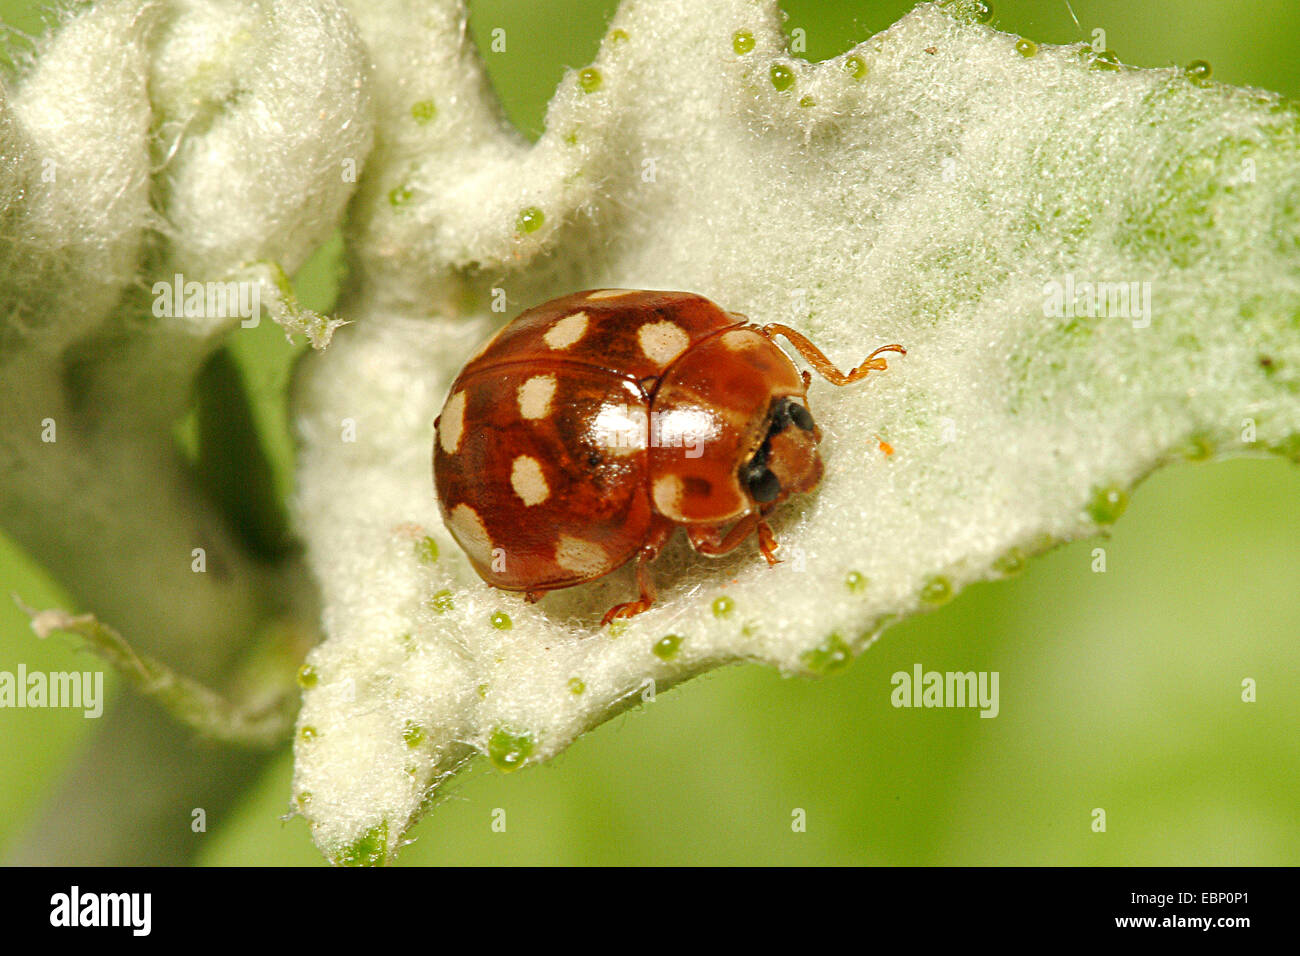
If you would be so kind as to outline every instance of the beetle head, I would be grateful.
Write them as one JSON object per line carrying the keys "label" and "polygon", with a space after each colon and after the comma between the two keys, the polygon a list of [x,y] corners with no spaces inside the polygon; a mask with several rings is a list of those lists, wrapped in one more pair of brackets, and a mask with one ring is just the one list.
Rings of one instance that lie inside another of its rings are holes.
{"label": "beetle head", "polygon": [[821,435],[806,405],[797,397],[783,396],[773,400],[767,414],[762,432],[764,437],[757,450],[740,468],[740,482],[758,510],[768,511],[791,495],[812,490],[820,480],[823,468],[817,448]]}

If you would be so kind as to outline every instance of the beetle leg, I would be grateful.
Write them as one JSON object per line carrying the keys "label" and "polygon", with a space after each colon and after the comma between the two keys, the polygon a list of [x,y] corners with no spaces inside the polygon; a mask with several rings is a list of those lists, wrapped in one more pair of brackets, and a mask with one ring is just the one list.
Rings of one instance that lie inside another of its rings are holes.
{"label": "beetle leg", "polygon": [[650,608],[656,598],[656,588],[650,564],[658,555],[671,536],[676,526],[671,522],[665,520],[651,530],[646,542],[637,552],[635,570],[639,594],[637,600],[616,605],[607,611],[601,621],[601,626],[607,625],[615,619],[632,617]]}
{"label": "beetle leg", "polygon": [[774,556],[779,547],[771,528],[765,520],[760,519],[757,524],[757,529],[760,551],[771,567],[780,562],[780,560]]}
{"label": "beetle leg", "polygon": [[882,352],[891,351],[906,355],[906,350],[900,345],[894,344],[883,346],[873,351],[861,365],[846,374],[839,371],[827,357],[809,339],[790,327],[780,324],[770,324],[757,329],[762,334],[770,339],[779,335],[785,337],[821,376],[837,386],[843,386],[860,380],[872,371],[881,371],[887,368],[885,359],[876,357]]}
{"label": "beetle leg", "polygon": [[530,590],[525,592],[525,599],[527,603],[532,604],[539,602],[549,591],[543,590]]}
{"label": "beetle leg", "polygon": [[698,553],[711,557],[724,555],[735,549],[752,533],[759,520],[759,515],[755,513],[747,516],[736,523],[724,536],[721,530],[722,525],[692,525],[687,528],[688,538],[692,546]]}
{"label": "beetle leg", "polygon": [[774,555],[778,546],[773,532],[760,513],[752,513],[739,521],[723,536],[719,525],[706,525],[692,526],[687,529],[688,538],[696,551],[701,554],[712,557],[724,555],[735,549],[757,530],[760,550],[770,566],[780,562]]}
{"label": "beetle leg", "polygon": [[616,619],[632,617],[649,609],[655,600],[656,592],[652,573],[649,568],[651,558],[647,557],[644,548],[638,553],[636,572],[639,595],[637,600],[620,604],[609,609],[601,620],[602,627]]}

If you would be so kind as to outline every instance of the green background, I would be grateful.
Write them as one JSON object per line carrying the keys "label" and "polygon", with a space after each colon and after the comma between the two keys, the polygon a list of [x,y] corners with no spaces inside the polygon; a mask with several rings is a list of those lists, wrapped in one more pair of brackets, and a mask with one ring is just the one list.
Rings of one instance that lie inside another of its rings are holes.
{"label": "green background", "polygon": [[[415,828],[400,863],[793,864],[1300,864],[1300,506],[1300,470],[1279,459],[1240,459],[1164,470],[1143,484],[1109,539],[1077,542],[1034,560],[1018,579],[972,587],[936,613],[896,626],[841,676],[818,681],[785,678],[758,666],[733,667],[697,679],[597,729],[550,764],[506,777],[480,767],[450,783],[440,806]],[[1300,95],[1300,5],[1290,0],[1147,0],[1143,2],[1072,0],[1077,27],[1064,0],[995,3],[995,26],[1044,42],[1077,42],[1100,26],[1123,62],[1152,67],[1208,59],[1218,80]],[[539,134],[546,102],[564,68],[588,63],[616,5],[612,0],[484,0],[472,4],[472,27],[481,44],[495,26],[507,30],[508,52],[486,57],[511,119],[531,136]],[[158,839],[198,841],[197,860],[207,864],[320,864],[302,820],[285,821],[292,761],[284,751],[234,815],[191,834],[189,806],[176,808],[176,829]],[[0,857],[95,727],[74,712],[0,710]],[[972,710],[907,710],[890,706],[890,675],[918,664],[937,670],[997,670],[1001,676],[1001,715],[988,721]],[[890,25],[911,3],[785,0],[789,28],[805,29],[810,59],[830,56]],[[295,349],[267,323],[240,350],[283,484],[288,487],[291,455],[279,396]],[[98,668],[62,638],[38,643],[11,602],[0,599],[0,671]],[[56,583],[0,535],[0,588],[36,606],[78,606]],[[308,305],[329,308],[337,271],[335,242],[298,279]],[[22,31],[40,29],[37,4],[0,0],[0,17]],[[1258,702],[1240,701],[1244,678],[1258,682]],[[1106,811],[1107,832],[1092,832],[1093,808]],[[1106,548],[1106,573],[1092,571],[1097,546]],[[507,813],[504,834],[490,827],[497,808]],[[796,808],[806,813],[806,833],[791,829]]]}

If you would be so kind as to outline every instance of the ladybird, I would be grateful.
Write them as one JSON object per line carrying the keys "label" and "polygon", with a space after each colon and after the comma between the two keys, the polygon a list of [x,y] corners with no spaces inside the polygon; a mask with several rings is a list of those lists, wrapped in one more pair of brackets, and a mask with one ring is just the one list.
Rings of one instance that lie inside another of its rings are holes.
{"label": "ladybird", "polygon": [[851,373],[843,374],[802,334],[782,324],[756,325],[696,294],[686,292],[603,289],[573,293],[527,310],[502,328],[460,371],[434,424],[433,474],[441,516],[483,580],[534,602],[550,591],[594,581],[634,559],[639,597],[608,609],[602,623],[644,612],[656,599],[651,564],[680,525],[696,552],[710,557],[727,554],[755,534],[764,559],[775,565],[778,545],[766,518],[783,500],[816,487],[824,470],[816,447],[822,438],[806,403],[811,374],[799,371],[774,340],[783,336],[822,377],[841,387],[887,367],[881,352],[906,353],[899,344],[879,347]]}

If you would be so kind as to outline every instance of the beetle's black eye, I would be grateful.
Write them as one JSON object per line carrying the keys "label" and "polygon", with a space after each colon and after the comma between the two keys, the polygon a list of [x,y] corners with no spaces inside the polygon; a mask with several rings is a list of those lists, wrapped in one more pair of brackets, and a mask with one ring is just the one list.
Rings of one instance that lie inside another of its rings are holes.
{"label": "beetle's black eye", "polygon": [[785,397],[774,403],[769,423],[768,437],[782,432],[790,423],[805,431],[813,431],[815,427],[811,415],[806,407],[797,403],[793,398]]}
{"label": "beetle's black eye", "polygon": [[805,431],[813,431],[815,426],[811,415],[807,408],[797,403],[791,402],[788,407],[788,414],[791,420],[796,426]]}
{"label": "beetle's black eye", "polygon": [[752,465],[746,470],[745,477],[746,486],[751,497],[760,504],[770,502],[778,498],[781,492],[781,485],[775,474],[762,463],[756,466]]}

